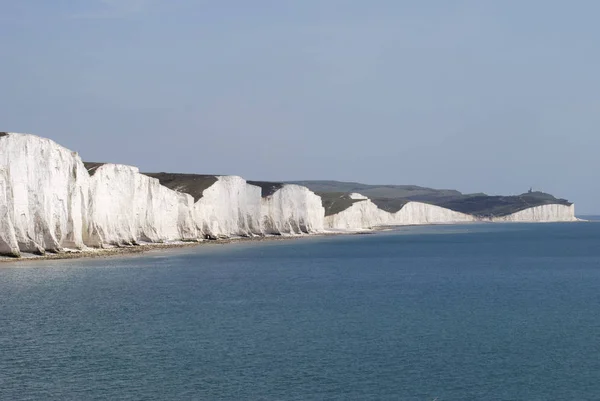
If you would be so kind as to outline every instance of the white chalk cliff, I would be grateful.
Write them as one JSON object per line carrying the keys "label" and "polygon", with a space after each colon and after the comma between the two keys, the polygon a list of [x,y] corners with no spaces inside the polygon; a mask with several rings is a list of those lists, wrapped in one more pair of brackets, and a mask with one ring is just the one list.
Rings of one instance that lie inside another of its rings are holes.
{"label": "white chalk cliff", "polygon": [[0,227],[0,253],[17,256],[22,252],[44,253],[46,251],[59,251],[66,247],[71,248],[82,248],[84,245],[82,233],[87,225],[87,207],[89,192],[89,176],[81,160],[77,154],[49,140],[31,135],[3,134],[0,138]]}
{"label": "white chalk cliff", "polygon": [[[79,155],[47,139],[25,134],[0,133],[0,255],[20,256],[22,252],[30,253],[59,252],[65,249],[130,245],[148,242],[192,241],[237,236],[290,235],[321,233],[325,230],[359,230],[388,225],[459,223],[481,220],[473,216],[419,202],[408,202],[394,213],[383,210],[362,194],[349,194],[348,198],[354,202],[344,210],[326,217],[322,199],[306,187],[291,184],[249,183],[237,176],[213,176],[193,195],[177,185],[165,186],[157,179],[142,173],[135,167],[116,164],[98,164],[88,172]],[[493,221],[575,221],[574,206],[552,204],[529,208],[507,216],[487,219]]]}
{"label": "white chalk cliff", "polygon": [[549,204],[529,208],[506,216],[496,217],[490,219],[494,222],[573,222],[578,220],[575,216],[575,207],[573,204],[569,205],[555,204]]}
{"label": "white chalk cliff", "polygon": [[356,194],[351,194],[351,199],[359,200],[346,209],[338,213],[326,216],[324,220],[324,224],[326,228],[336,230],[362,230],[382,226],[389,225],[392,218],[391,214],[378,208],[371,200],[366,197]]}
{"label": "white chalk cliff", "polygon": [[[202,190],[202,194],[193,206],[193,217],[199,236],[203,238],[225,238],[235,236],[250,237],[254,236],[300,234],[306,234],[319,232],[323,231],[323,221],[324,211],[320,198],[306,188],[296,185],[275,184],[265,186],[264,193],[262,187],[249,183],[239,176],[213,176],[215,181]],[[172,188],[182,188],[181,181],[177,181],[167,184]]]}
{"label": "white chalk cliff", "polygon": [[393,214],[393,223],[399,225],[412,225],[435,224],[461,223],[472,222],[477,220],[474,216],[458,212],[438,206],[419,202],[409,202],[397,212]]}
{"label": "white chalk cliff", "polygon": [[437,206],[419,202],[407,202],[398,212],[389,212],[381,209],[368,198],[359,194],[351,194],[350,198],[358,201],[354,202],[350,207],[338,213],[331,215],[325,217],[325,226],[330,229],[349,230],[357,230],[385,226],[417,225],[430,224],[442,224],[472,222],[478,220],[473,216],[457,212]]}
{"label": "white chalk cliff", "polygon": [[203,196],[194,206],[194,217],[199,231],[204,237],[213,238],[221,238],[235,236],[251,236],[299,234],[317,233],[323,231],[323,222],[324,210],[319,197],[306,188],[296,185],[284,185],[270,194],[263,196],[261,188],[246,182],[242,177],[232,176],[218,176],[216,182],[203,191]]}
{"label": "white chalk cliff", "polygon": [[234,236],[248,236],[261,234],[260,225],[260,208],[261,192],[260,188],[250,185],[241,177],[233,176],[218,176],[216,182],[203,191],[203,197],[194,204],[194,218],[198,230],[204,237],[213,238],[220,238]]}
{"label": "white chalk cliff", "polygon": [[201,198],[194,202],[193,196],[162,186],[159,180],[140,173],[137,167],[107,163],[94,167],[90,176],[79,155],[47,139],[27,134],[1,133],[0,138],[0,255],[18,256],[23,252],[31,253],[58,252],[64,249],[129,245],[147,242],[187,241],[236,236],[275,235],[314,233],[322,232],[324,211],[320,198],[306,188],[295,185],[284,185],[269,195],[262,196],[261,189],[236,176],[218,176],[215,183],[204,190]]}
{"label": "white chalk cliff", "polygon": [[285,185],[276,191],[271,195],[264,197],[261,201],[261,220],[263,232],[267,234],[304,234],[317,233],[323,231],[324,227],[324,216],[325,212],[321,202],[321,198],[306,188],[298,185]]}
{"label": "white chalk cliff", "polygon": [[90,194],[88,208],[89,223],[84,238],[86,245],[100,247],[107,245],[132,245],[143,241],[155,243],[182,240],[193,240],[198,238],[192,212],[193,198],[189,195],[173,191],[161,185],[158,180],[139,173],[138,168],[120,164],[105,164],[95,169],[90,179]]}
{"label": "white chalk cliff", "polygon": [[374,203],[366,197],[359,194],[351,194],[350,198],[357,201],[343,211],[325,217],[325,228],[339,230],[358,230],[384,226],[463,223],[472,222],[574,222],[580,220],[575,217],[575,205],[551,204],[531,207],[505,216],[491,217],[479,217],[420,202],[408,202],[398,211],[393,213],[382,210]]}

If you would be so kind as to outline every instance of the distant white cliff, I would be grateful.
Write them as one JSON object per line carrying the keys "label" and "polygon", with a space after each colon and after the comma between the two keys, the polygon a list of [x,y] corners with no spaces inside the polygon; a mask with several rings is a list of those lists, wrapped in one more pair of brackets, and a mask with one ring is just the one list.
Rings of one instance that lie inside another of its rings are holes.
{"label": "distant white cliff", "polygon": [[575,205],[550,204],[532,207],[505,216],[493,217],[479,217],[451,210],[446,208],[419,202],[407,202],[399,211],[392,213],[381,209],[367,197],[359,194],[351,194],[350,198],[356,200],[352,205],[342,211],[325,217],[325,228],[339,230],[361,230],[384,226],[462,223],[474,222],[574,222],[579,220],[575,217]]}
{"label": "distant white cliff", "polygon": [[382,226],[389,225],[392,218],[391,214],[378,208],[370,199],[358,194],[352,194],[351,199],[359,200],[346,209],[342,211],[325,217],[324,224],[326,228],[336,230],[364,230]]}
{"label": "distant white cliff", "polygon": [[579,220],[575,216],[575,207],[573,204],[569,205],[555,204],[549,204],[529,208],[506,216],[496,217],[490,219],[494,222],[574,222]]}
{"label": "distant white cliff", "polygon": [[384,226],[418,225],[427,224],[440,224],[459,223],[476,221],[477,219],[473,216],[457,212],[437,206],[419,202],[408,202],[396,212],[389,212],[381,209],[367,197],[359,194],[351,194],[350,198],[356,200],[350,207],[338,213],[331,215],[325,217],[325,226],[330,229],[347,230],[358,230]]}
{"label": "distant white cliff", "polygon": [[419,202],[409,202],[397,212],[393,214],[393,223],[399,225],[412,225],[435,224],[459,223],[472,222],[478,220],[474,216],[458,212],[442,207]]}

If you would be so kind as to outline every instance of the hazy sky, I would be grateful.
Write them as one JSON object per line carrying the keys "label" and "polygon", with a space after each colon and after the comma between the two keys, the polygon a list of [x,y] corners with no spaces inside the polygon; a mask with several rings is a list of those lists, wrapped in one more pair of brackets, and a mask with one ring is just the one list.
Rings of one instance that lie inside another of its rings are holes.
{"label": "hazy sky", "polygon": [[263,180],[332,179],[371,183],[414,184],[472,192],[514,194],[526,191],[531,186],[577,202],[578,213],[600,213],[600,23],[600,0],[470,0],[367,0],[0,0],[0,130],[32,133],[50,138],[79,153],[85,160],[118,162],[140,166],[141,170],[230,174]]}

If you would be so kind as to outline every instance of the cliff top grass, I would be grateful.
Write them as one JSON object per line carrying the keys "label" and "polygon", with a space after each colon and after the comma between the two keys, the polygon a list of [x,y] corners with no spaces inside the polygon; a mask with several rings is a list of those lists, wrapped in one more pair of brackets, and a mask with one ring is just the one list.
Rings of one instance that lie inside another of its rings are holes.
{"label": "cliff top grass", "polygon": [[374,198],[370,200],[380,209],[386,211],[390,213],[395,213],[401,210],[409,201],[405,199],[395,198],[397,199],[381,198]]}
{"label": "cliff top grass", "polygon": [[264,198],[272,195],[277,191],[282,188],[284,184],[282,183],[275,182],[257,181],[247,181],[248,184],[260,187],[261,189],[261,196]]}
{"label": "cliff top grass", "polygon": [[491,196],[483,195],[465,196],[454,199],[449,199],[431,203],[456,211],[482,217],[499,217],[508,215],[533,207],[554,204],[569,206],[573,204],[565,199],[557,198],[549,194],[541,192],[530,192],[519,195],[513,196]]}
{"label": "cliff top grass", "polygon": [[[337,214],[347,209],[357,202],[366,201],[363,199],[354,199],[350,198],[349,194],[338,192],[317,192],[316,194],[321,197],[326,216]],[[392,213],[398,212],[408,201],[404,199],[382,198],[369,199],[380,209]]]}
{"label": "cliff top grass", "polygon": [[85,167],[90,175],[91,176],[93,176],[98,168],[108,163],[96,162],[83,162]]}
{"label": "cliff top grass", "polygon": [[441,197],[453,197],[464,195],[458,191],[454,190],[441,189],[441,190],[413,185],[372,185],[353,182],[323,181],[293,181],[287,183],[305,186],[314,192],[327,193],[359,193],[371,199],[379,198],[386,199],[409,199],[413,197],[423,199],[435,199]]}
{"label": "cliff top grass", "polygon": [[[218,180],[216,175],[177,173],[168,173],[164,172],[156,173],[149,173],[143,172],[142,174],[158,179],[161,185],[173,190],[191,195],[196,202],[203,197],[203,192],[214,184]],[[263,198],[273,195],[278,190],[282,188],[285,184],[277,182],[255,181],[247,181],[247,183],[261,188],[261,193]],[[107,163],[99,162],[83,162],[91,177],[93,176],[98,168]]]}
{"label": "cliff top grass", "polygon": [[347,209],[357,202],[364,201],[360,199],[351,199],[348,194],[340,192],[316,192],[317,195],[321,197],[323,206],[325,210],[325,216],[333,215],[341,212]]}
{"label": "cliff top grass", "polygon": [[533,207],[554,204],[570,206],[572,203],[564,199],[557,198],[544,192],[534,191],[512,196],[490,196],[484,193],[464,194],[458,191],[444,189],[440,190],[412,185],[370,185],[352,182],[322,181],[296,181],[291,183],[306,186],[322,197],[327,215],[338,213],[348,208],[357,201],[349,199],[348,194],[356,192],[366,196],[381,209],[393,213],[397,212],[409,201],[416,201],[439,206],[456,211],[481,217],[501,217]]}
{"label": "cliff top grass", "polygon": [[188,174],[180,173],[168,173],[163,172],[159,173],[142,173],[145,175],[158,179],[161,185],[176,191],[189,194],[193,197],[195,202],[199,201],[203,196],[203,192],[217,182],[217,176],[213,175]]}

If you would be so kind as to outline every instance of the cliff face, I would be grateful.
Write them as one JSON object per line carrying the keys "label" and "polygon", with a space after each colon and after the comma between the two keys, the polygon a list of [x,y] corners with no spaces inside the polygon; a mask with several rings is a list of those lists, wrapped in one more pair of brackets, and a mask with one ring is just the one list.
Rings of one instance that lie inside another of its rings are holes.
{"label": "cliff face", "polygon": [[12,198],[12,192],[7,169],[0,168],[0,255],[20,256],[20,252],[15,233],[13,221],[14,219],[14,210]]}
{"label": "cliff face", "polygon": [[260,201],[261,197],[260,188],[247,184],[245,180],[236,176],[218,176],[216,182],[203,191],[203,195],[194,206],[194,218],[198,229],[204,237],[213,238],[236,236],[250,236],[254,234],[260,234]]}
{"label": "cliff face", "polygon": [[494,222],[572,222],[576,221],[574,205],[552,204],[533,207],[506,216],[489,218],[485,217],[478,217],[437,206],[419,202],[409,202],[401,208],[398,212],[390,213],[380,209],[377,205],[367,198],[352,194],[354,199],[362,199],[340,212],[325,217],[325,226],[330,229],[339,230],[358,230],[387,225],[399,225],[444,224],[452,223],[481,222],[489,221]]}
{"label": "cliff face", "polygon": [[321,202],[321,198],[306,188],[296,185],[285,185],[271,194],[261,199],[261,220],[262,230],[267,234],[274,234],[278,235],[285,234],[315,233],[323,231],[324,227],[324,209]]}
{"label": "cliff face", "polygon": [[418,202],[408,202],[398,211],[393,213],[382,210],[374,203],[366,197],[361,197],[356,194],[352,194],[353,199],[364,199],[356,202],[342,212],[325,217],[325,223],[327,227],[331,229],[348,230],[355,230],[366,229],[379,226],[435,224],[458,223],[476,221],[475,217],[436,206]]}
{"label": "cliff face", "polygon": [[457,212],[441,207],[419,202],[410,202],[403,206],[401,210],[394,214],[392,220],[394,224],[403,225],[441,224],[472,222],[478,220],[473,216]]}
{"label": "cliff face", "polygon": [[19,251],[41,253],[47,251],[60,251],[63,247],[80,248],[84,246],[82,232],[87,225],[86,211],[89,189],[89,177],[79,156],[49,140],[30,135],[14,134],[0,136],[0,214],[2,218],[0,240],[0,252],[17,256]]}
{"label": "cliff face", "polygon": [[161,185],[158,180],[139,173],[136,167],[114,164],[105,164],[95,168],[90,179],[89,218],[89,226],[84,238],[87,245],[100,247],[106,245],[129,245],[141,242],[160,242],[180,240],[192,240],[197,238],[197,232],[194,222],[192,211],[193,200],[191,196],[171,190]]}
{"label": "cliff face", "polygon": [[253,236],[315,233],[323,230],[323,209],[320,198],[306,188],[295,185],[284,185],[275,183],[248,181],[236,176],[203,176],[190,174],[182,175],[159,173],[152,173],[148,175],[159,178],[162,183],[172,189],[182,189],[196,194],[197,201],[193,207],[193,216],[199,235],[205,238],[221,238],[235,236]]}
{"label": "cliff face", "polygon": [[578,220],[575,216],[575,207],[573,204],[569,205],[555,204],[550,204],[530,208],[505,216],[492,218],[491,221],[496,222],[573,222]]}
{"label": "cliff face", "polygon": [[[249,236],[313,233],[323,230],[322,206],[319,198],[305,188],[292,185],[275,188],[266,197],[262,197],[262,188],[248,183],[239,176],[202,176],[197,181],[193,175],[185,175],[166,184],[172,187],[194,192],[197,199],[195,203],[192,197],[161,185],[159,179],[140,173],[136,167],[120,165],[94,163],[90,180],[90,209],[88,234],[85,238],[87,244],[93,246],[135,244],[139,242],[160,242],[182,240],[210,239]],[[188,184],[182,186],[183,179]],[[160,174],[149,174],[156,177]]]}
{"label": "cliff face", "polygon": [[361,230],[381,226],[390,225],[392,218],[391,214],[378,208],[372,201],[365,197],[358,197],[357,194],[353,194],[352,199],[359,199],[360,201],[354,203],[346,209],[338,213],[326,216],[325,219],[325,226],[330,229],[339,230]]}

